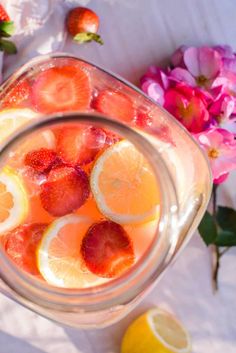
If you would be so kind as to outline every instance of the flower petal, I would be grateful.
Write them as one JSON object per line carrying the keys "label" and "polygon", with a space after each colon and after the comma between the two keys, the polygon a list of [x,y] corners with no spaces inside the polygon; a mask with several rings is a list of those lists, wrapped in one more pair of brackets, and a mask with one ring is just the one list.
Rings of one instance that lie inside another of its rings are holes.
{"label": "flower petal", "polygon": [[197,77],[202,76],[207,79],[211,79],[215,78],[220,71],[222,65],[222,61],[219,53],[211,48],[207,47],[202,47],[198,48],[190,47],[184,53],[184,61],[187,68],[193,76]]}
{"label": "flower petal", "polygon": [[229,175],[229,173],[225,173],[223,174],[217,178],[216,177],[213,181],[214,184],[218,184],[217,185],[222,183],[226,181]]}
{"label": "flower petal", "polygon": [[170,78],[174,78],[176,80],[180,82],[184,82],[189,85],[194,87],[196,84],[194,77],[190,74],[190,72],[185,69],[178,67],[176,67],[176,68],[172,70],[170,74]]}
{"label": "flower petal", "polygon": [[236,153],[235,156],[231,158],[227,158],[224,156],[214,159],[216,160],[211,160],[211,166],[212,170],[213,178],[218,178],[224,174],[234,170],[236,169]]}
{"label": "flower petal", "polygon": [[222,66],[222,61],[219,53],[211,48],[207,47],[203,47],[199,48],[199,56],[200,70],[200,74],[209,79],[212,79],[216,77],[220,71]]}
{"label": "flower petal", "polygon": [[144,92],[155,101],[162,105],[164,104],[164,91],[162,87],[158,83],[154,82],[147,81],[143,83],[141,87]]}
{"label": "flower petal", "polygon": [[227,45],[217,45],[219,46],[214,46],[213,49],[217,51],[221,56],[223,58],[233,58],[234,56],[233,50],[231,46]]}
{"label": "flower petal", "polygon": [[146,80],[151,79],[151,80],[156,82],[160,85],[165,89],[167,89],[169,85],[169,82],[168,77],[164,71],[158,67],[154,66],[150,66],[145,74],[145,75],[142,76],[140,80],[141,84],[143,84]]}
{"label": "flower petal", "polygon": [[180,66],[181,67],[185,67],[183,58],[183,54],[187,48],[187,46],[183,45],[181,46],[172,54],[171,58],[171,62],[174,67]]}
{"label": "flower petal", "polygon": [[230,71],[234,73],[236,73],[236,57],[232,57],[234,58],[225,58],[221,59],[223,60],[223,66],[224,70]]}
{"label": "flower petal", "polygon": [[183,55],[184,62],[188,70],[193,76],[197,77],[201,75],[199,57],[199,49],[194,47],[188,47],[190,48],[186,49]]}

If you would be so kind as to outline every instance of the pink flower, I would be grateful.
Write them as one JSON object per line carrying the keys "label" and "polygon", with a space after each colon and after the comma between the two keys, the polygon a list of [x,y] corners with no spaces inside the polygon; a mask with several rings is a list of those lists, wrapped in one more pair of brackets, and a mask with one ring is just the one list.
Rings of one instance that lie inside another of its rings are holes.
{"label": "pink flower", "polygon": [[219,183],[224,179],[225,175],[236,168],[236,141],[233,134],[226,130],[218,128],[211,128],[201,133],[194,136],[201,146],[206,151],[211,167],[214,180]]}
{"label": "pink flower", "polygon": [[226,93],[222,93],[219,97],[219,98],[214,101],[209,108],[209,113],[213,115],[216,119],[218,123],[224,122],[228,121],[232,114],[236,112],[236,103],[234,98],[228,94]]}
{"label": "pink flower", "polygon": [[190,132],[194,133],[198,133],[206,129],[209,124],[210,117],[207,108],[205,99],[201,92],[196,89],[191,88],[184,84],[179,83],[174,87],[167,90],[164,96],[164,107],[180,121]]}
{"label": "pink flower", "polygon": [[[209,47],[202,47],[198,48],[192,47],[186,48],[181,47],[174,55],[174,60],[175,64],[178,63],[182,67],[176,67],[172,70],[170,76],[179,81],[184,82],[191,86],[210,87],[215,78],[219,75],[222,67],[222,60],[221,56],[218,51],[213,49]],[[173,56],[172,59],[173,62]]]}
{"label": "pink flower", "polygon": [[149,96],[155,101],[162,105],[163,105],[164,101],[164,92],[169,86],[169,81],[168,77],[165,72],[157,67],[153,66],[150,66],[148,70],[145,74],[140,80],[141,84],[141,89]]}
{"label": "pink flower", "polygon": [[221,91],[230,95],[236,98],[236,73],[229,71],[222,71],[220,75],[213,81],[212,86],[213,89],[220,87],[222,87]]}

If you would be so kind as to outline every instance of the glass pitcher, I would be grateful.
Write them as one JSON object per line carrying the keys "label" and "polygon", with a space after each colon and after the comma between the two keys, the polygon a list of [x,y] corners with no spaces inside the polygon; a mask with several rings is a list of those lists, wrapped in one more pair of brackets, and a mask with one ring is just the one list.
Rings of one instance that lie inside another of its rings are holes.
{"label": "glass pitcher", "polygon": [[[118,136],[122,140],[129,141],[148,162],[158,184],[161,204],[152,241],[142,252],[142,256],[126,271],[119,276],[107,281],[81,288],[68,288],[52,285],[43,280],[40,276],[34,276],[21,269],[6,253],[4,239],[0,251],[0,260],[1,292],[10,298],[39,314],[54,321],[73,327],[86,328],[107,326],[119,320],[132,310],[158,281],[164,271],[188,241],[196,229],[207,206],[212,186],[210,169],[206,157],[190,135],[174,118],[137,88],[120,78],[93,64],[67,54],[54,54],[35,58],[15,72],[2,86],[0,96],[1,104],[0,119],[8,113],[15,115],[15,109],[19,112],[30,110],[32,114],[23,121],[20,115],[15,125],[7,130],[2,128],[0,160],[1,172],[10,161],[15,162],[15,155],[21,151],[21,146],[29,140],[37,145],[38,135],[45,137],[43,145],[49,140],[55,142],[56,135],[50,140],[52,132],[69,127],[75,130],[77,125],[109,132],[108,140]],[[72,73],[75,67],[81,73],[84,79],[75,83],[81,86],[81,99],[84,103],[83,89],[89,82],[90,97],[86,105],[66,104],[74,98],[66,97],[67,93],[57,82],[55,72],[70,71],[67,77],[71,85],[75,85]],[[45,102],[45,89],[44,85],[45,73],[54,93],[54,109],[47,95]],[[15,93],[20,88],[21,95],[16,98]],[[34,215],[37,222],[37,210]],[[35,104],[35,94],[38,100]]]}

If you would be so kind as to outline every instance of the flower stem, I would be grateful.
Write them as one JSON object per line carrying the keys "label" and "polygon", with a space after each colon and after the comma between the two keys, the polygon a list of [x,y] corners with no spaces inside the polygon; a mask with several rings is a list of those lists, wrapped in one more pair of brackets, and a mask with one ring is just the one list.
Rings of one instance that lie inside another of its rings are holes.
{"label": "flower stem", "polygon": [[218,289],[218,275],[220,264],[220,255],[218,246],[217,246],[214,244],[213,243],[211,247],[212,255],[212,287],[214,294]]}
{"label": "flower stem", "polygon": [[[212,284],[213,292],[216,292],[218,289],[218,274],[220,266],[220,253],[218,245],[212,244],[211,248],[212,254]],[[213,212],[212,214],[215,221],[216,223],[217,204],[217,185],[214,185],[213,187],[212,198],[213,208]]]}

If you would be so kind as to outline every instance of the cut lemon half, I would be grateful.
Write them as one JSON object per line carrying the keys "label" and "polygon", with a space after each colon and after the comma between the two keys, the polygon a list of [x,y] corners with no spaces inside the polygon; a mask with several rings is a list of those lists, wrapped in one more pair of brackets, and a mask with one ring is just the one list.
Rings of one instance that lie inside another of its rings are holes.
{"label": "cut lemon half", "polygon": [[8,167],[4,167],[0,173],[0,234],[10,230],[18,226],[24,221],[28,214],[29,205],[27,193],[24,187],[23,183],[21,179],[12,168]]}
{"label": "cut lemon half", "polygon": [[133,322],[128,328],[123,338],[122,342],[121,353],[191,353],[191,346],[190,337],[188,333],[181,323],[171,314],[159,308],[155,308],[148,311]]}
{"label": "cut lemon half", "polygon": [[35,118],[40,115],[36,113],[30,109],[26,108],[22,109],[8,109],[0,111],[0,143],[1,143],[8,137],[18,129],[27,123],[34,118]]}
{"label": "cut lemon half", "polygon": [[157,181],[153,171],[150,165],[143,155],[137,150],[133,144],[126,140],[124,140],[109,147],[97,160],[92,171],[90,181],[91,189],[99,209],[103,215],[120,224],[142,223],[158,218],[160,199]]}
{"label": "cut lemon half", "polygon": [[82,239],[91,224],[91,220],[84,216],[79,216],[75,214],[69,214],[54,221],[49,226],[44,233],[41,241],[37,250],[37,261],[39,270],[46,281],[50,284],[58,287],[71,288],[82,288],[101,283],[107,281],[88,272],[82,260],[80,251]]}

